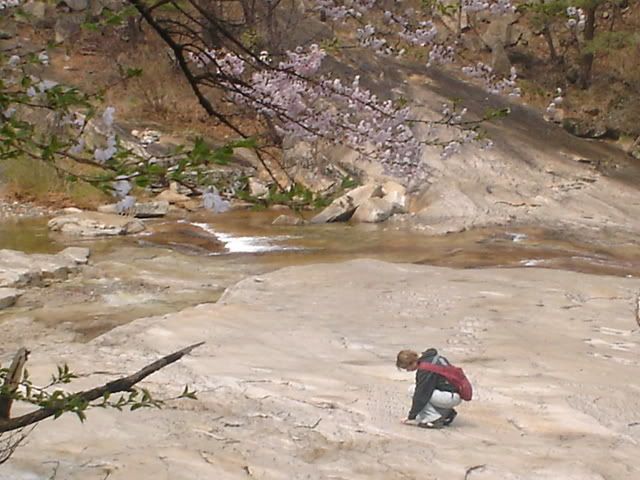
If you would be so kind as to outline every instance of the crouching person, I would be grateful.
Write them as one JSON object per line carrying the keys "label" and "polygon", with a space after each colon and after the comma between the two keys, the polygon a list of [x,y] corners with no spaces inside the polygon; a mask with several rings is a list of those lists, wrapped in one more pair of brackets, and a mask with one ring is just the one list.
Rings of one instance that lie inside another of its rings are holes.
{"label": "crouching person", "polygon": [[464,400],[471,400],[472,390],[469,382],[461,369],[450,364],[446,358],[438,354],[436,349],[430,348],[421,355],[412,350],[403,350],[398,353],[396,364],[397,368],[409,371],[416,371],[416,380],[411,409],[407,418],[402,421],[406,424],[413,424],[425,428],[441,428],[450,424],[457,415],[455,408]]}

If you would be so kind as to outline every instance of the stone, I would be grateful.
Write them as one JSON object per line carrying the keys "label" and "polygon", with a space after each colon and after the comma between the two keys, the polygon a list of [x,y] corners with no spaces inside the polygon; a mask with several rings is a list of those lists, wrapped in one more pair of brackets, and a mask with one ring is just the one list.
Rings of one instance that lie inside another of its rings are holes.
{"label": "stone", "polygon": [[45,280],[64,280],[72,272],[78,269],[78,265],[70,255],[62,254],[34,254],[30,255],[20,251],[4,249],[0,251],[0,288],[13,288],[40,284]]}
{"label": "stone", "polygon": [[277,217],[272,223],[272,225],[283,226],[296,226],[303,225],[307,223],[304,219],[291,215],[286,215],[284,214]]}
{"label": "stone", "polygon": [[57,18],[54,26],[55,40],[56,43],[60,43],[68,40],[80,34],[81,32],[81,26],[84,22],[84,18],[83,14],[75,13],[77,14],[71,14],[61,15]]}
{"label": "stone", "polygon": [[351,219],[353,221],[363,223],[379,223],[388,219],[394,212],[394,205],[383,198],[370,198],[361,204],[354,213]]}
{"label": "stone", "polygon": [[40,1],[32,1],[26,3],[22,7],[26,13],[32,17],[37,20],[43,20],[46,16],[47,11],[47,7],[46,2]]}
{"label": "stone", "polygon": [[[155,200],[157,201],[135,203],[131,213],[138,218],[145,218],[164,217],[169,211],[170,203],[166,200]],[[108,204],[106,205],[102,205],[97,208],[97,212],[108,214],[119,214],[117,204]]]}
{"label": "stone", "polygon": [[269,194],[269,190],[267,186],[259,180],[253,177],[251,177],[248,182],[248,186],[250,195],[257,198],[264,198]]}
{"label": "stone", "polygon": [[58,255],[66,256],[73,260],[77,264],[87,264],[90,253],[90,249],[85,247],[69,247],[58,253]]}
{"label": "stone", "polygon": [[620,132],[617,130],[609,127],[600,122],[596,122],[572,117],[564,119],[562,123],[563,128],[572,135],[583,138],[604,139],[604,138],[617,140],[620,136]]}
{"label": "stone", "polygon": [[139,233],[145,229],[144,224],[138,220],[134,218],[99,212],[83,212],[81,213],[61,216],[51,219],[48,224],[49,229],[70,235],[89,237],[112,236]]}
{"label": "stone", "polygon": [[358,187],[342,196],[334,200],[331,204],[318,214],[311,219],[311,223],[328,223],[332,222],[345,221],[349,220],[358,207],[371,197],[382,197],[382,189],[380,185],[374,184],[369,184]]}
{"label": "stone", "polygon": [[155,198],[156,201],[165,201],[171,204],[177,204],[189,201],[190,197],[187,196],[171,189],[167,189],[157,195]]}
{"label": "stone", "polygon": [[165,200],[159,200],[157,201],[136,203],[133,209],[134,211],[134,216],[138,218],[146,218],[163,217],[168,213],[169,209],[169,202]]}
{"label": "stone", "polygon": [[12,288],[0,288],[0,310],[13,306],[17,300],[22,294],[23,292],[20,290]]}
{"label": "stone", "polygon": [[86,10],[89,6],[89,0],[62,0],[61,4],[62,3],[63,3],[68,6],[71,10],[76,11],[82,11]]}
{"label": "stone", "polygon": [[82,211],[81,209],[74,207],[68,207],[63,209],[62,208],[62,213],[66,214],[70,214],[81,213]]}
{"label": "stone", "polygon": [[490,65],[494,73],[501,76],[508,77],[511,72],[512,64],[510,60],[504,47],[505,46],[497,45],[492,48],[491,57],[491,61]]}
{"label": "stone", "polygon": [[406,187],[394,181],[389,181],[382,185],[383,198],[393,206],[393,214],[398,213],[405,213],[407,209],[407,203]]}

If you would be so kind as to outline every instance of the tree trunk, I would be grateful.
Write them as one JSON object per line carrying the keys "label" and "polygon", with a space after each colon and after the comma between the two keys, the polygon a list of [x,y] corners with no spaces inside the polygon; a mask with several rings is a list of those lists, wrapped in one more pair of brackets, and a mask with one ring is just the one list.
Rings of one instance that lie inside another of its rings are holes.
{"label": "tree trunk", "polygon": [[[578,82],[579,87],[586,90],[591,84],[593,61],[594,62],[594,53],[582,53],[580,61],[580,75]],[[584,33],[584,42],[586,43],[592,41],[595,35],[597,3],[596,5],[589,6],[584,9],[586,17],[586,21]]]}

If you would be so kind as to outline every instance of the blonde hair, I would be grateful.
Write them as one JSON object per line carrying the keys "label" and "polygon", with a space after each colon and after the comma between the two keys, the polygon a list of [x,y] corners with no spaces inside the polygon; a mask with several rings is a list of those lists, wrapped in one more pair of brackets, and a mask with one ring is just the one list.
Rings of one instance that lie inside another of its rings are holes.
{"label": "blonde hair", "polygon": [[418,361],[419,357],[418,353],[412,350],[402,350],[398,353],[396,363],[397,368],[402,369],[406,369],[411,366]]}

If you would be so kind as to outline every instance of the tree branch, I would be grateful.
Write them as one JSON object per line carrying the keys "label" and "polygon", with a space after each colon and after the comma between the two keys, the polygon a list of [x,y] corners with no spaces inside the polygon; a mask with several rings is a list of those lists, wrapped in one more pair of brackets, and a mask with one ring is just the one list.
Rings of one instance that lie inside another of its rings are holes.
{"label": "tree branch", "polygon": [[[107,394],[129,391],[135,385],[150,375],[170,364],[175,362],[196,348],[204,344],[206,342],[200,342],[163,357],[148,365],[132,375],[115,380],[101,386],[73,394],[87,403],[100,398]],[[56,414],[60,410],[55,408],[42,408],[33,412],[11,419],[0,419],[0,433],[19,429],[39,422]]]}

